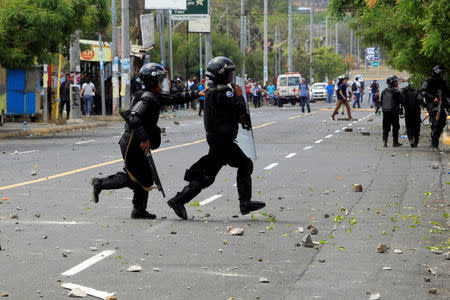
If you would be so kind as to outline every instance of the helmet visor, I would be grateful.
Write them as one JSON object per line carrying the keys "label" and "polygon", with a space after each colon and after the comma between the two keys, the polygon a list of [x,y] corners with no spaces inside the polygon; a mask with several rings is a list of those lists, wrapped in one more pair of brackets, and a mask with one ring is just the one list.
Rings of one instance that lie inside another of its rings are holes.
{"label": "helmet visor", "polygon": [[236,73],[234,69],[232,69],[228,71],[228,75],[227,79],[228,83],[230,83],[235,84],[236,82]]}
{"label": "helmet visor", "polygon": [[163,94],[168,94],[170,90],[169,79],[168,71],[164,70],[163,72],[162,70],[157,72],[158,85],[160,86],[162,91],[160,92]]}

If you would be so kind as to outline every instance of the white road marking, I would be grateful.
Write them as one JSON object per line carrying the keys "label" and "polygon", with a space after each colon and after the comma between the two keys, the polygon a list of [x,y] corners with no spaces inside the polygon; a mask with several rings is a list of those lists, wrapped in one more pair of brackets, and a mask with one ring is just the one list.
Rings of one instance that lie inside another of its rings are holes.
{"label": "white road marking", "polygon": [[87,294],[94,297],[106,300],[113,296],[117,295],[116,294],[103,291],[96,290],[92,288],[87,287],[71,283],[62,283],[61,286],[65,289],[72,290],[76,288],[80,289],[81,290]]}
{"label": "white road marking", "polygon": [[342,130],[336,130],[335,133],[338,133]]}
{"label": "white road marking", "polygon": [[346,126],[352,126],[354,124],[350,123]]}
{"label": "white road marking", "polygon": [[279,164],[277,163],[273,163],[269,165],[264,168],[264,170],[268,170],[273,168]]}
{"label": "white road marking", "polygon": [[357,121],[353,121],[353,123],[357,123]]}
{"label": "white road marking", "polygon": [[317,144],[318,144],[322,142],[323,140],[322,141],[321,139],[314,142]]}
{"label": "white road marking", "polygon": [[88,259],[74,267],[66,271],[61,274],[63,276],[71,276],[76,274],[82,271],[100,261],[112,254],[116,252],[115,250],[105,250]]}
{"label": "white road marking", "polygon": [[295,153],[291,153],[286,156],[284,157],[287,158],[291,158],[297,154]]}
{"label": "white road marking", "polygon": [[324,137],[327,139],[328,139],[332,137],[334,135],[331,134]]}
{"label": "white road marking", "polygon": [[302,148],[305,150],[306,150],[310,149],[314,146],[308,146],[306,147]]}
{"label": "white road marking", "polygon": [[10,155],[27,154],[41,151],[39,150],[29,150],[31,151],[26,151],[15,153],[10,153]]}
{"label": "white road marking", "polygon": [[236,182],[233,186],[233,187],[237,187],[237,183]]}
{"label": "white road marking", "polygon": [[221,195],[217,194],[219,195],[215,195],[204,200],[199,203],[201,206],[202,204],[202,206],[207,204],[223,196]]}
{"label": "white road marking", "polygon": [[342,130],[344,130],[348,127],[343,127]]}
{"label": "white road marking", "polygon": [[96,141],[94,140],[87,140],[89,141],[84,141],[75,143],[76,145],[85,144]]}

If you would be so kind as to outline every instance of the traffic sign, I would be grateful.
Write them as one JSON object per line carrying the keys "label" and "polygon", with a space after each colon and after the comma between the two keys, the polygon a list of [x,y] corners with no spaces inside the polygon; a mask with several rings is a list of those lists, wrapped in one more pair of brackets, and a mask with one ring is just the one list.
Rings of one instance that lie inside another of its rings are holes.
{"label": "traffic sign", "polygon": [[379,62],[377,61],[373,61],[372,64],[373,67],[379,67]]}
{"label": "traffic sign", "polygon": [[209,10],[208,0],[199,0],[195,1],[188,1],[187,4],[187,10],[173,10],[172,19],[175,20],[186,20],[204,18],[208,18]]}

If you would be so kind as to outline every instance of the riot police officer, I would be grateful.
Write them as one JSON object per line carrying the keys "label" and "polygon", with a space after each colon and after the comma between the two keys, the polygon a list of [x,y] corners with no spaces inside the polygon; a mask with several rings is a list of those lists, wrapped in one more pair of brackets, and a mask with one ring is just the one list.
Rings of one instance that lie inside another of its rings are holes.
{"label": "riot police officer", "polygon": [[421,117],[421,103],[414,88],[411,85],[410,78],[408,78],[408,85],[401,90],[402,98],[402,104],[405,109],[405,123],[408,137],[411,147],[417,147],[419,140],[420,135]]}
{"label": "riot police officer", "polygon": [[138,74],[142,84],[143,90],[138,92],[133,99],[132,105],[130,110],[121,114],[126,121],[125,130],[119,142],[124,162],[124,172],[119,172],[113,175],[103,178],[93,178],[91,182],[93,187],[93,200],[96,204],[99,200],[99,195],[102,190],[118,189],[127,187],[133,190],[134,194],[132,202],[133,208],[130,218],[153,219],[157,216],[146,211],[148,198],[148,193],[152,188],[153,184],[153,180],[150,166],[145,155],[149,150],[158,148],[161,142],[160,129],[157,125],[161,105],[162,106],[185,103],[197,98],[199,94],[197,92],[191,93],[180,93],[173,95],[168,95],[169,87],[169,82],[168,73],[161,65],[154,63],[150,63],[143,66]]}
{"label": "riot police officer", "polygon": [[400,92],[398,89],[398,77],[394,75],[390,75],[386,80],[388,87],[384,89],[381,95],[381,105],[383,113],[383,137],[384,147],[387,147],[388,136],[392,126],[393,147],[398,147],[402,145],[398,140],[400,126],[399,121],[399,112],[400,108],[401,96]]}
{"label": "riot police officer", "polygon": [[447,97],[449,97],[446,81],[444,81],[445,67],[438,65],[433,68],[433,69],[430,77],[425,80],[422,86],[421,91],[425,104],[427,110],[429,114],[429,118],[431,126],[431,147],[436,150],[439,150],[439,138],[446,124],[447,113],[444,111],[449,109],[449,105]]}
{"label": "riot police officer", "polygon": [[208,85],[209,89],[206,94],[204,113],[204,121],[206,132],[206,137],[209,147],[209,152],[187,170],[184,179],[190,183],[186,187],[167,202],[168,204],[180,218],[187,220],[187,213],[184,205],[195,197],[205,188],[211,185],[221,168],[226,165],[237,168],[237,186],[240,204],[240,211],[244,215],[264,207],[265,203],[251,200],[251,176],[253,169],[253,162],[243,152],[235,141],[237,135],[239,122],[245,128],[250,128],[250,124],[245,101],[242,95],[242,88],[235,84],[235,67],[230,59],[224,57],[216,57],[208,63],[206,75],[209,79]]}

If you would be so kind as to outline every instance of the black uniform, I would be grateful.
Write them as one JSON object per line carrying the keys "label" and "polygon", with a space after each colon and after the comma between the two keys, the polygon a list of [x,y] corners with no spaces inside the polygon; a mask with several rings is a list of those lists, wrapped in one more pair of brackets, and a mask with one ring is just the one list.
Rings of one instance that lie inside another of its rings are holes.
{"label": "black uniform", "polygon": [[[426,108],[429,114],[429,118],[431,126],[431,146],[434,148],[438,148],[439,144],[439,139],[446,125],[446,121],[447,115],[445,109],[449,110],[449,105],[447,97],[449,96],[446,82],[438,75],[429,78],[424,81],[421,91],[423,97],[424,97]],[[441,99],[439,100],[444,102],[441,104],[441,108],[439,120],[435,120],[439,109],[439,104],[435,103],[434,100],[436,98]],[[439,97],[439,91],[441,91],[441,97]]]}
{"label": "black uniform", "polygon": [[152,188],[153,184],[153,180],[150,166],[144,153],[140,147],[140,143],[149,140],[152,149],[158,148],[161,142],[160,130],[157,124],[159,117],[160,107],[169,105],[186,103],[198,97],[198,93],[180,93],[173,95],[156,95],[148,91],[142,92],[138,92],[139,98],[132,101],[135,103],[126,116],[127,122],[125,126],[125,131],[119,142],[124,162],[124,172],[120,172],[102,179],[96,178],[93,179],[94,193],[97,193],[97,202],[98,200],[98,194],[101,190],[118,189],[127,187],[133,190],[134,194],[132,202],[134,207],[131,217],[136,218],[154,216],[146,212],[148,193]]}
{"label": "black uniform", "polygon": [[407,131],[408,138],[412,147],[416,147],[419,141],[420,134],[421,118],[421,103],[414,89],[411,85],[409,85],[402,89],[402,104],[405,110],[405,123]]}
{"label": "black uniform", "polygon": [[392,126],[393,146],[399,145],[398,140],[398,136],[400,127],[399,120],[399,115],[401,95],[399,90],[394,87],[389,87],[384,89],[381,95],[381,105],[383,113],[383,140],[386,146],[388,138],[389,133]]}

